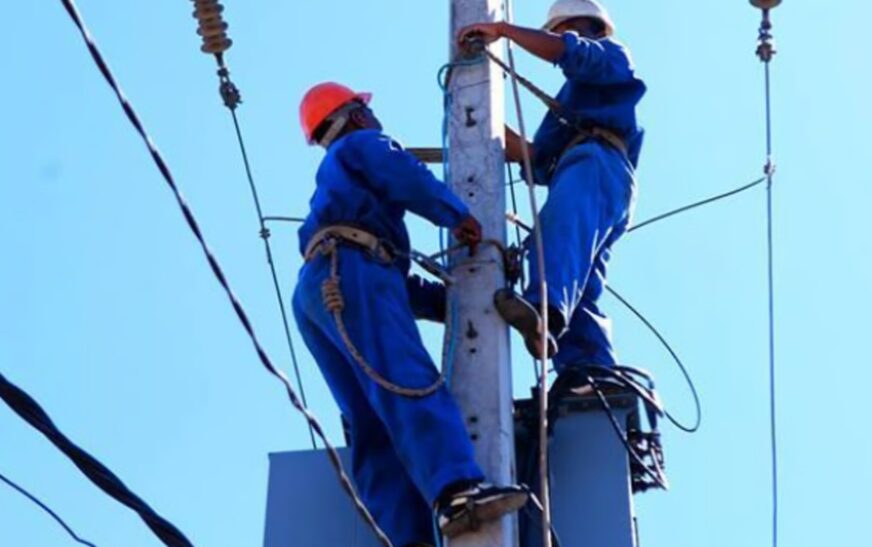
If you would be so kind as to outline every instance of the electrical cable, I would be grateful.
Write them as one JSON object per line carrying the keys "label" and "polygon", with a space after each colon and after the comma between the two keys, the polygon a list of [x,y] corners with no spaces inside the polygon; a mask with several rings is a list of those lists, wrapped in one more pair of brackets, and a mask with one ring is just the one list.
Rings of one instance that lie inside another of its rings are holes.
{"label": "electrical cable", "polygon": [[674,426],[683,431],[689,433],[695,433],[699,429],[702,417],[701,404],[699,396],[694,382],[682,360],[666,339],[646,316],[642,313],[611,286],[606,285],[606,290],[637,317],[655,336],[670,355],[681,371],[692,394],[696,410],[696,418],[693,426],[686,426],[675,418],[668,410],[664,410],[664,413],[667,418]]}
{"label": "electrical cable", "polygon": [[775,302],[774,249],[774,215],[773,211],[774,201],[773,191],[775,168],[773,157],[773,134],[771,88],[771,62],[776,52],[772,32],[773,26],[770,17],[770,9],[779,5],[781,0],[751,0],[752,4],[762,9],[762,19],[758,34],[757,56],[764,63],[765,127],[766,161],[764,168],[767,182],[766,189],[766,229],[768,312],[768,357],[769,379],[769,405],[772,503],[772,547],[778,546],[778,515],[779,511],[778,492],[778,460],[776,390],[776,363]]}
{"label": "electrical cable", "polygon": [[[224,6],[217,0],[193,0],[195,9],[192,15],[198,22],[198,33],[204,41],[201,50],[205,53],[214,55],[218,66],[219,94],[231,115],[247,179],[259,221],[260,235],[264,242],[266,257],[271,274],[274,290],[278,303],[285,336],[297,385],[303,406],[309,408],[292,336],[290,331],[289,320],[277,273],[270,242],[270,231],[266,226],[266,219],[264,215],[236,110],[242,102],[240,91],[230,78],[230,72],[225,63],[224,54],[233,44],[227,34],[228,25],[223,19]],[[314,433],[309,423],[309,434],[313,450],[317,448]],[[270,217],[276,219],[296,221],[287,217]]]}
{"label": "electrical cable", "polygon": [[9,486],[38,506],[45,512],[51,516],[67,533],[74,540],[78,543],[90,547],[97,547],[93,543],[82,538],[53,510],[46,504],[22,487],[0,473],[0,481],[4,482]]}
{"label": "electrical cable", "polygon": [[644,461],[630,444],[627,436],[622,429],[611,407],[602,391],[592,376],[587,375],[587,381],[594,391],[601,405],[608,416],[611,424],[616,434],[623,444],[632,460],[638,465],[664,490],[669,490],[669,484],[665,477],[660,473],[656,471],[652,471],[649,465],[644,462]]}
{"label": "electrical cable", "polygon": [[[521,485],[526,489],[529,496],[530,501],[539,512],[541,516],[544,510],[543,506],[541,502],[538,498],[533,491],[524,485]],[[553,523],[550,526],[550,530],[551,536],[553,543],[553,547],[561,547],[562,544]],[[529,509],[527,506],[525,509]]]}
{"label": "electrical cable", "polygon": [[732,196],[741,193],[757,186],[766,181],[766,176],[745,185],[729,191],[700,201],[689,204],[656,216],[634,225],[626,231],[629,233],[679,214]]}
{"label": "electrical cable", "polygon": [[[280,311],[283,327],[296,380],[303,406],[308,409],[308,404],[303,384],[298,360],[290,329],[288,316],[273,257],[270,241],[270,232],[266,225],[266,219],[262,211],[259,196],[253,176],[247,152],[235,108],[228,108],[231,114],[247,178],[259,220],[260,230],[260,235],[264,242],[267,262],[270,270],[273,285]],[[310,439],[313,449],[317,449],[314,432],[311,424],[308,425]],[[274,217],[283,219],[288,217]]]}
{"label": "electrical cable", "polygon": [[163,543],[169,547],[188,547],[193,545],[178,528],[154,511],[149,505],[133,492],[110,470],[98,460],[69,439],[59,430],[38,402],[20,388],[0,374],[0,398],[17,414],[30,425],[41,433],[57,448],[94,484],[112,498],[136,512],[145,523]]}
{"label": "electrical cable", "polygon": [[248,315],[234,294],[223,270],[205,240],[200,227],[189,206],[183,197],[166,163],[145,129],[136,113],[120,88],[102,55],[90,35],[75,5],[74,0],[61,0],[62,4],[79,31],[94,61],[107,83],[115,94],[126,116],[144,142],[153,160],[172,193],[189,228],[197,240],[214,276],[224,291],[253,346],[262,365],[283,384],[291,403],[304,417],[324,444],[330,461],[338,476],[340,483],[361,516],[373,531],[382,545],[390,547],[392,544],[373,518],[357,494],[351,481],[344,469],[337,451],[329,441],[320,424],[312,413],[305,408],[293,388],[286,374],[277,369],[263,348],[255,332]]}

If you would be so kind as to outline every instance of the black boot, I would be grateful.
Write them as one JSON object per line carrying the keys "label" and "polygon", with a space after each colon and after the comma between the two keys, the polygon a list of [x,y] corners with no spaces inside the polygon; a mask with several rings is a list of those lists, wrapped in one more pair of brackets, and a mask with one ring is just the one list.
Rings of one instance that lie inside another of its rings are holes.
{"label": "black boot", "polygon": [[[499,289],[494,296],[494,304],[501,317],[511,326],[520,332],[525,342],[526,347],[533,357],[539,359],[542,355],[542,331],[543,323],[540,315],[536,308],[525,299],[510,289]],[[557,351],[557,343],[553,332],[562,332],[564,322],[561,315],[558,324],[549,326],[547,358],[551,358]],[[549,323],[557,320],[554,313],[549,310]]]}
{"label": "black boot", "polygon": [[442,496],[436,507],[439,528],[442,534],[449,538],[477,529],[482,523],[500,518],[504,515],[516,511],[525,505],[528,500],[528,492],[523,488],[517,485],[502,487],[480,482],[464,490],[450,494]]}

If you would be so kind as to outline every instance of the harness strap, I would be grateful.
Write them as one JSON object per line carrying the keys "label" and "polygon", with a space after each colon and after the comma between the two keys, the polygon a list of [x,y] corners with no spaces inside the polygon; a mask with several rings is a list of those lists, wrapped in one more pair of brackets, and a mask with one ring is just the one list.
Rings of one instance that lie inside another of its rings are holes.
{"label": "harness strap", "polygon": [[318,256],[321,245],[330,240],[348,243],[367,251],[384,262],[388,263],[394,260],[395,256],[380,238],[366,231],[346,225],[332,225],[319,230],[311,239],[307,245],[304,256],[307,262]]}
{"label": "harness strap", "polygon": [[577,130],[577,134],[565,147],[560,155],[561,157],[572,148],[588,140],[597,139],[605,142],[621,152],[625,157],[628,156],[628,150],[626,144],[623,139],[610,129],[594,126],[594,127]]}
{"label": "harness strap", "polygon": [[561,156],[571,148],[587,140],[595,138],[604,141],[618,150],[626,157],[628,153],[628,147],[624,140],[614,131],[610,129],[596,126],[590,127],[584,127],[572,121],[572,116],[562,104],[524,77],[519,74],[489,50],[483,49],[484,54],[505,72],[516,77],[517,81],[541,101],[558,120],[562,124],[575,130],[577,135],[564,149]]}

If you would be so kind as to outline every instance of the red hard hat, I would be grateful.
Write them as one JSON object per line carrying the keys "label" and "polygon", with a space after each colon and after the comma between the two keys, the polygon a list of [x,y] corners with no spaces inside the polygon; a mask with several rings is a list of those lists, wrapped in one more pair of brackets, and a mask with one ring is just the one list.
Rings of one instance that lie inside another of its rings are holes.
{"label": "red hard hat", "polygon": [[359,100],[365,104],[369,103],[372,97],[371,93],[357,93],[342,84],[331,82],[325,82],[313,86],[304,96],[300,105],[299,111],[301,126],[306,139],[309,144],[314,144],[313,133],[328,117],[344,105],[353,100]]}

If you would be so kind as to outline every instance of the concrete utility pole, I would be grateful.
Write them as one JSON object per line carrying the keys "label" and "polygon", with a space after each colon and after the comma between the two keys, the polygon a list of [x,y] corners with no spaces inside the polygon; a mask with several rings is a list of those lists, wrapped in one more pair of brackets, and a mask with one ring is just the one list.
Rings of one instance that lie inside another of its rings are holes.
{"label": "concrete utility pole", "polygon": [[[493,293],[505,284],[502,260],[497,250],[485,245],[476,257],[454,256],[456,283],[450,291],[450,305],[454,308],[453,356],[452,392],[461,408],[480,463],[490,482],[502,485],[513,483],[515,474],[512,386],[508,330],[493,306]],[[452,99],[449,117],[449,136],[450,186],[467,204],[483,225],[485,237],[505,242],[504,113],[504,86],[501,72],[491,63],[485,61],[471,66],[456,67],[452,72],[449,88]],[[501,16],[501,0],[451,0],[451,59],[457,59],[457,31],[467,24],[495,20]],[[513,515],[482,527],[478,532],[464,535],[451,541],[451,547],[516,547],[518,543],[517,518]]]}

